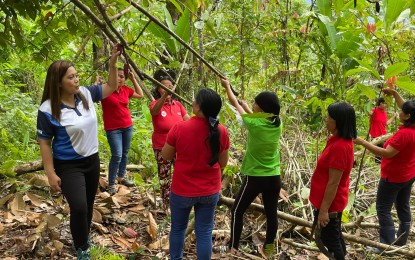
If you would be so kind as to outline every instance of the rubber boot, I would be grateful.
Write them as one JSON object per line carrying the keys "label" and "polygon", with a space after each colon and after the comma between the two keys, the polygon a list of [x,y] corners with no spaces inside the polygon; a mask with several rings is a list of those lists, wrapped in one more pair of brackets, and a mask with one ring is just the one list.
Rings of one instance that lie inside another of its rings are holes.
{"label": "rubber boot", "polygon": [[380,242],[382,243],[391,245],[395,240],[395,230],[394,226],[382,226],[379,228]]}
{"label": "rubber boot", "polygon": [[398,238],[395,244],[397,246],[401,246],[406,245],[410,232],[411,226],[411,222],[402,222],[401,224],[400,222],[399,228],[397,234],[397,238]]}

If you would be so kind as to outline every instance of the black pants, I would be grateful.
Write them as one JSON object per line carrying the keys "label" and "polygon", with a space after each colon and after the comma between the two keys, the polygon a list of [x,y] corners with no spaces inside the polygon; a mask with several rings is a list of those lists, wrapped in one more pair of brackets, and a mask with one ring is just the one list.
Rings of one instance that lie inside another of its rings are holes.
{"label": "black pants", "polygon": [[268,176],[262,177],[246,176],[235,201],[232,209],[231,230],[231,239],[228,247],[238,249],[240,239],[243,227],[243,215],[248,207],[259,194],[262,194],[263,203],[267,221],[266,230],[266,239],[265,244],[270,244],[274,243],[278,227],[277,209],[279,194],[281,187],[281,181],[280,176]]}
{"label": "black pants", "polygon": [[376,203],[376,207],[379,224],[380,243],[391,244],[395,241],[395,231],[394,222],[391,214],[392,206],[395,205],[399,221],[399,228],[397,234],[399,238],[395,243],[395,245],[402,246],[406,244],[410,232],[411,224],[411,214],[410,199],[412,186],[415,181],[415,178],[403,183],[393,183],[381,178],[378,187]]}
{"label": "black pants", "polygon": [[[346,247],[342,234],[341,227],[341,222],[342,212],[338,212],[336,216],[330,217],[330,221],[326,226],[321,229],[321,239],[324,245],[328,250],[333,255],[336,260],[340,260],[345,259],[345,255],[347,254]],[[318,219],[318,215],[319,211],[315,209],[314,214],[314,222],[316,223]]]}
{"label": "black pants", "polygon": [[77,160],[69,160],[67,161],[54,159],[54,165],[56,173],[61,179],[61,186],[62,192],[69,203],[70,211],[70,228],[74,243],[75,249],[80,248],[85,251],[88,247],[87,243],[92,219],[93,210],[93,206],[98,185],[100,169],[100,162],[98,154],[95,154],[85,158]]}

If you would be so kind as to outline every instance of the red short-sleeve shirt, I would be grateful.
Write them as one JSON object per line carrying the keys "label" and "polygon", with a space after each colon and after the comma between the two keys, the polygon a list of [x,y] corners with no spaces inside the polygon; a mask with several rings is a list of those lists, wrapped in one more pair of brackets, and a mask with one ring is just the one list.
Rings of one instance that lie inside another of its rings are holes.
{"label": "red short-sleeve shirt", "polygon": [[134,94],[134,91],[130,88],[124,85],[120,87],[119,91],[114,91],[112,94],[101,101],[102,105],[104,126],[105,131],[112,130],[129,127],[133,124],[128,106],[129,102],[129,98]]}
{"label": "red short-sleeve shirt", "polygon": [[[167,135],[170,129],[178,122],[183,121],[183,118],[187,113],[185,109],[182,104],[178,101],[173,100],[171,103],[167,102],[164,103],[160,111],[157,115],[153,115],[152,118],[153,129],[152,142],[153,149],[161,150],[165,144]],[[151,102],[150,109],[152,109],[158,100],[156,100]]]}
{"label": "red short-sleeve shirt", "polygon": [[400,183],[408,181],[415,177],[415,126],[403,127],[402,125],[395,134],[391,138],[387,140],[384,146],[386,148],[389,144],[394,148],[400,152],[393,157],[388,159],[386,158],[382,158],[381,163],[381,177],[388,180],[390,182]]}
{"label": "red short-sleeve shirt", "polygon": [[[218,162],[212,166],[208,164],[211,157],[211,151],[207,140],[209,129],[207,119],[194,116],[189,120],[176,124],[169,132],[166,143],[176,148],[176,158],[172,181],[171,189],[175,194],[188,197],[205,196],[211,195],[221,190],[221,170]],[[218,127],[220,134],[220,153],[229,149],[230,143],[228,132],[224,126],[220,125]]]}
{"label": "red short-sleeve shirt", "polygon": [[371,121],[370,131],[370,135],[373,139],[374,138],[384,135],[387,133],[386,127],[387,123],[387,115],[386,111],[376,107],[377,108],[372,109],[372,115],[370,119]]}
{"label": "red short-sleeve shirt", "polygon": [[315,208],[320,209],[321,205],[329,178],[329,170],[330,168],[339,170],[343,172],[335,197],[328,211],[331,212],[342,212],[347,205],[348,199],[348,194],[350,178],[349,178],[351,170],[353,166],[354,156],[354,148],[352,139],[348,140],[335,135],[328,138],[326,146],[318,160],[316,168],[312,176],[309,200]]}

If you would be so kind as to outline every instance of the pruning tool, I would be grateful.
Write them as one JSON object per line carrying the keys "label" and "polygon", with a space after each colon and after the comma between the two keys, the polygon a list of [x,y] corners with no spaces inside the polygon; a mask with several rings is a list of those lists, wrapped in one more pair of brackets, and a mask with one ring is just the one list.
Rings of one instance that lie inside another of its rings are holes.
{"label": "pruning tool", "polygon": [[320,229],[317,225],[317,220],[313,222],[312,229],[311,233],[313,237],[314,234],[314,238],[316,245],[323,254],[331,260],[336,260],[334,257],[328,250],[324,245],[321,239],[321,227]]}

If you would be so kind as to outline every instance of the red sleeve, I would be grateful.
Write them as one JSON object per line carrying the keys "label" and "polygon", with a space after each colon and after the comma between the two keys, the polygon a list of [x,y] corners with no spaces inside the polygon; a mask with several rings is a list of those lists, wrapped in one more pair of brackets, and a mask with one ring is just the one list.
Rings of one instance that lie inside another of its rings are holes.
{"label": "red sleeve", "polygon": [[228,132],[226,128],[221,125],[219,125],[220,129],[221,129],[220,142],[221,146],[220,148],[220,152],[222,152],[229,149],[230,145],[230,140]]}
{"label": "red sleeve", "polygon": [[174,125],[169,131],[166,139],[166,143],[174,147],[176,147],[177,134],[178,128],[177,126],[178,124]]}
{"label": "red sleeve", "polygon": [[130,99],[133,95],[135,91],[132,89],[126,86],[128,90],[128,96]]}
{"label": "red sleeve", "polygon": [[180,108],[182,116],[184,116],[188,113],[187,112],[183,105],[179,102],[178,103],[180,106]]}
{"label": "red sleeve", "polygon": [[406,132],[401,130],[397,132],[389,139],[388,145],[390,145],[397,150],[400,151],[404,150],[407,144],[411,142],[407,142],[407,135],[404,133]]}
{"label": "red sleeve", "polygon": [[341,171],[345,171],[349,166],[350,150],[349,150],[347,145],[343,142],[334,143],[330,150],[329,156],[328,167],[334,169],[340,170]]}
{"label": "red sleeve", "polygon": [[157,102],[157,100],[155,100],[151,102],[150,105],[150,110],[154,107]]}

